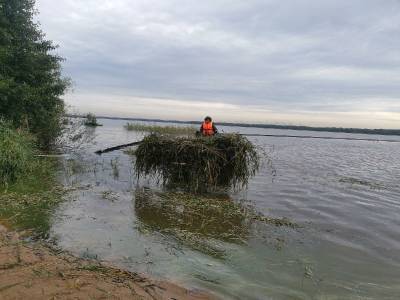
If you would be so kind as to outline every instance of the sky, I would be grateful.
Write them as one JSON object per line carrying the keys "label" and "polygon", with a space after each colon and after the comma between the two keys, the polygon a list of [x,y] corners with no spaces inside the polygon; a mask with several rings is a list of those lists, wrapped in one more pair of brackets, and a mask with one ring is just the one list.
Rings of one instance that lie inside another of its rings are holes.
{"label": "sky", "polygon": [[195,120],[211,115],[217,121],[322,126],[379,128],[400,128],[400,0],[195,0],[37,0],[38,19],[46,36],[60,46],[57,52],[67,60],[63,64],[64,74],[72,79],[73,87],[64,98],[72,111],[82,113],[90,112],[108,116]]}

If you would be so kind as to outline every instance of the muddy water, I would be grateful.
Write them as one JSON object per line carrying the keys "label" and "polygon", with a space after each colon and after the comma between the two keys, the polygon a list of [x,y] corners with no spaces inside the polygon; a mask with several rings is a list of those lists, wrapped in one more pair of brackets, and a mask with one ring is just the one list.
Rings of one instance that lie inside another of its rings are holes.
{"label": "muddy water", "polygon": [[[264,215],[278,218],[285,217],[298,224],[300,228],[279,227],[261,222],[252,221],[229,213],[215,214],[205,211],[191,221],[182,222],[184,215],[182,206],[170,207],[166,195],[152,178],[137,180],[132,171],[133,159],[122,151],[96,156],[94,150],[141,139],[142,134],[124,131],[122,121],[100,120],[105,125],[94,130],[95,143],[65,160],[62,175],[65,185],[72,189],[69,198],[57,211],[51,233],[61,247],[82,256],[106,260],[124,268],[175,282],[193,288],[207,289],[227,299],[400,299],[400,147],[397,143],[259,137],[251,139],[269,154],[272,164],[265,163],[259,174],[251,180],[248,190],[223,195],[221,201],[231,201],[243,207],[249,207]],[[310,135],[309,132],[240,128],[221,128],[225,131],[236,131],[256,133]],[[319,136],[364,137],[359,135],[325,133],[310,133]],[[203,225],[209,219],[209,227]],[[222,223],[218,227],[218,217]]]}

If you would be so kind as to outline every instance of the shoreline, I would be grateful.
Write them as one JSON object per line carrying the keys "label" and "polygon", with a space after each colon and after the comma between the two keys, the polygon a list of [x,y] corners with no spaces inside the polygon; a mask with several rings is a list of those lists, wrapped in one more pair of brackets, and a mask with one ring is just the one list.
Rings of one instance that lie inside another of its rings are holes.
{"label": "shoreline", "polygon": [[[324,127],[317,126],[299,125],[279,124],[257,123],[226,122],[222,121],[217,124],[221,126],[242,127],[250,128],[271,129],[291,130],[300,131],[327,132],[332,133],[340,133],[359,134],[372,135],[395,136],[400,136],[400,129],[390,128],[380,128],[344,127],[322,126]],[[202,121],[186,120],[160,119],[149,118],[129,117],[98,116],[97,119],[117,120],[124,121],[154,122],[161,123],[172,123],[181,124],[200,125]],[[67,114],[67,117],[74,118],[85,118],[85,116],[77,114]]]}
{"label": "shoreline", "polygon": [[186,289],[173,283],[165,281],[153,280],[142,275],[117,268],[108,263],[79,258],[67,252],[55,250],[43,241],[26,242],[23,238],[30,235],[10,230],[0,223],[0,299],[117,299],[143,299],[162,300],[166,299],[187,300],[213,300],[218,298],[204,291]]}

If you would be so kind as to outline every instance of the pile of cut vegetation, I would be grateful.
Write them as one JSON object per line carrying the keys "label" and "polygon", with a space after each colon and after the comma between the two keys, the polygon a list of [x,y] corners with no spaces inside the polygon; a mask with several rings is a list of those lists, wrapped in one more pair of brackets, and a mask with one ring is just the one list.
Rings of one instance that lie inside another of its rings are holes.
{"label": "pile of cut vegetation", "polygon": [[153,175],[162,181],[164,185],[171,187],[180,187],[193,192],[203,192],[213,190],[219,187],[232,187],[236,188],[244,187],[248,184],[249,178],[255,175],[259,168],[260,160],[256,147],[247,139],[241,135],[233,134],[229,134],[217,135],[213,137],[174,137],[165,135],[151,134],[145,137],[135,152],[136,160],[136,172],[138,176],[143,175]]}

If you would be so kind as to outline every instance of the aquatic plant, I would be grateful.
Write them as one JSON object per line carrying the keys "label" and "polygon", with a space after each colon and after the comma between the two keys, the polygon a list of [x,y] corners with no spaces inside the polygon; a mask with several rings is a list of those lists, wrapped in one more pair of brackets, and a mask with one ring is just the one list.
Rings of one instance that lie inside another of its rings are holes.
{"label": "aquatic plant", "polygon": [[356,178],[352,177],[343,177],[339,179],[340,184],[341,183],[347,183],[347,184],[363,186],[368,187],[371,189],[380,189],[384,188],[384,185],[382,183],[369,181]]}
{"label": "aquatic plant", "polygon": [[126,130],[131,131],[135,131],[146,132],[163,134],[182,135],[194,135],[196,131],[196,128],[192,126],[167,126],[153,125],[149,125],[137,123],[127,123],[124,127]]}
{"label": "aquatic plant", "polygon": [[135,195],[135,209],[140,219],[149,227],[158,230],[182,230],[210,238],[215,238],[226,241],[235,241],[246,237],[249,230],[249,218],[247,218],[247,211],[238,204],[233,201],[226,195],[200,195],[194,195],[187,193],[170,192],[160,193],[142,190],[139,190]]}
{"label": "aquatic plant", "polygon": [[111,164],[112,172],[114,179],[118,179],[119,177],[119,164],[118,157],[114,159],[111,159],[110,164]]}
{"label": "aquatic plant", "polygon": [[118,198],[118,194],[114,192],[109,190],[110,191],[103,191],[101,194],[102,198],[111,202],[113,202],[117,201],[119,197]]}
{"label": "aquatic plant", "polygon": [[231,134],[217,135],[213,137],[174,137],[156,134],[151,134],[144,139],[135,152],[136,159],[135,168],[137,175],[152,175],[162,180],[163,184],[169,186],[178,186],[193,192],[203,192],[217,189],[217,187],[245,187],[248,183],[250,177],[255,175],[259,168],[260,164],[260,159],[255,146],[247,139],[241,135]]}
{"label": "aquatic plant", "polygon": [[296,224],[287,219],[267,217],[257,212],[251,207],[235,201],[225,194],[194,195],[189,193],[177,192],[154,192],[147,189],[137,190],[135,194],[135,211],[138,218],[141,222],[141,229],[144,231],[156,231],[174,238],[184,245],[201,252],[219,258],[223,258],[224,254],[221,248],[218,241],[243,244],[252,233],[251,229],[253,224],[260,223],[275,226],[283,226],[293,228],[297,228]]}
{"label": "aquatic plant", "polygon": [[35,235],[45,237],[50,227],[52,212],[55,207],[63,200],[64,190],[57,182],[56,177],[57,162],[46,158],[38,160],[34,162],[34,166],[31,171],[26,173],[14,183],[10,184],[6,189],[0,189],[0,219],[9,225],[21,229],[32,230]]}

